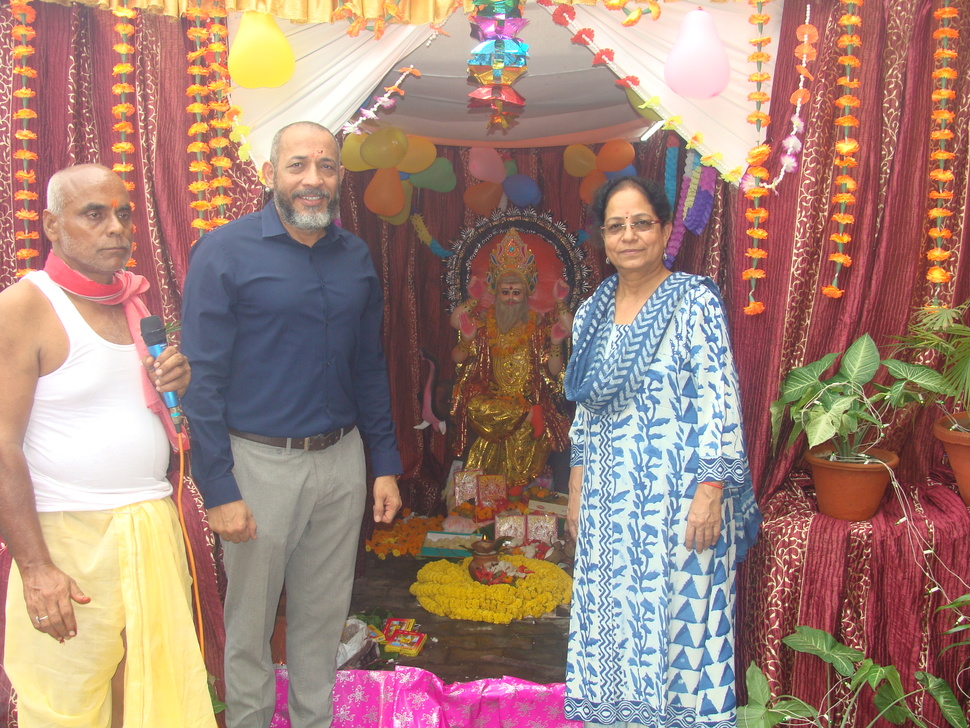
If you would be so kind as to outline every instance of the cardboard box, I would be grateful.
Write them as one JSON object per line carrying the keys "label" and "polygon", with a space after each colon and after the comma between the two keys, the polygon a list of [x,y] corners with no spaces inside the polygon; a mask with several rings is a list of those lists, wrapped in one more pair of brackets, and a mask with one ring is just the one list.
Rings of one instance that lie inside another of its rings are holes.
{"label": "cardboard box", "polygon": [[550,544],[557,538],[558,532],[557,517],[551,514],[542,514],[514,515],[496,514],[495,533],[496,538],[505,536],[511,538],[514,544],[519,545],[529,541],[540,541]]}
{"label": "cardboard box", "polygon": [[415,625],[415,620],[412,618],[407,619],[403,618],[388,618],[385,622],[382,630],[388,643],[392,641],[394,636],[398,631],[405,630],[412,630]]}
{"label": "cardboard box", "polygon": [[502,507],[507,501],[507,493],[505,475],[480,475],[478,479],[477,505],[483,507],[489,508]]}
{"label": "cardboard box", "polygon": [[542,498],[530,497],[528,504],[530,511],[551,514],[564,518],[567,516],[568,502],[568,497],[557,495],[552,495]]}
{"label": "cardboard box", "polygon": [[471,501],[476,499],[478,494],[478,477],[484,473],[480,470],[460,470],[454,474],[454,483],[455,503],[458,504]]}
{"label": "cardboard box", "polygon": [[468,549],[473,542],[481,539],[481,533],[462,533],[429,531],[426,535],[419,556],[429,558],[464,558],[470,555]]}
{"label": "cardboard box", "polygon": [[422,650],[427,638],[425,633],[409,630],[398,630],[385,646],[386,652],[397,652],[403,655],[410,656],[417,656]]}

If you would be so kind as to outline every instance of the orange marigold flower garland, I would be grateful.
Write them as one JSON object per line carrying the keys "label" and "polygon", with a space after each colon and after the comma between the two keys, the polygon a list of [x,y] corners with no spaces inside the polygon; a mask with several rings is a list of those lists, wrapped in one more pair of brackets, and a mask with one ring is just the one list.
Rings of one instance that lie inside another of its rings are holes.
{"label": "orange marigold flower garland", "polygon": [[839,288],[839,276],[842,270],[852,265],[851,257],[844,252],[851,239],[851,234],[847,231],[856,219],[847,210],[857,202],[853,193],[857,186],[855,179],[847,172],[858,164],[854,156],[860,149],[859,143],[852,135],[859,122],[853,111],[862,105],[855,91],[861,83],[853,77],[862,63],[854,53],[861,44],[861,38],[857,31],[861,25],[861,17],[857,12],[862,0],[840,0],[845,10],[837,22],[844,30],[836,42],[843,54],[838,60],[843,66],[843,76],[837,81],[845,91],[834,103],[838,111],[834,123],[839,133],[835,144],[837,155],[834,164],[841,169],[835,180],[836,190],[831,201],[837,208],[830,219],[838,225],[838,231],[830,236],[830,240],[835,243],[837,250],[828,259],[835,264],[835,270],[831,284],[822,288],[823,295],[835,299],[840,298],[844,291]]}
{"label": "orange marigold flower garland", "polygon": [[225,41],[228,35],[228,29],[224,22],[227,12],[223,0],[215,0],[207,13],[211,20],[208,30],[210,40],[207,49],[213,60],[209,65],[209,82],[207,86],[209,94],[210,129],[211,133],[208,143],[212,155],[209,159],[216,176],[210,182],[210,190],[215,193],[210,199],[213,208],[217,208],[216,215],[209,220],[209,230],[228,222],[227,205],[233,201],[227,190],[230,186],[229,171],[233,163],[225,153],[230,142],[228,137],[233,125],[232,119],[236,112],[226,99],[230,84],[227,63],[227,47]]}
{"label": "orange marigold flower garland", "polygon": [[185,14],[194,24],[186,30],[186,35],[193,43],[195,49],[187,54],[187,73],[192,79],[186,90],[186,94],[191,100],[185,110],[195,118],[186,132],[192,140],[187,147],[187,153],[193,156],[189,164],[189,172],[195,175],[195,180],[189,186],[189,190],[195,194],[195,198],[189,205],[196,215],[191,224],[199,235],[212,228],[208,214],[212,206],[208,199],[209,179],[212,169],[207,159],[210,147],[206,140],[211,128],[207,119],[210,111],[207,99],[210,93],[208,86],[209,68],[203,64],[207,50],[204,41],[210,34],[204,23],[210,15],[203,8],[203,0],[195,0],[195,5],[187,7]]}
{"label": "orange marigold flower garland", "polygon": [[955,177],[948,164],[956,155],[947,148],[954,135],[949,126],[955,122],[955,114],[947,108],[950,101],[954,100],[955,92],[950,87],[959,74],[949,64],[956,59],[956,53],[950,47],[951,40],[957,36],[957,31],[950,26],[959,14],[959,8],[951,6],[951,0],[942,0],[942,6],[934,11],[934,18],[940,23],[933,36],[937,41],[937,50],[934,54],[937,66],[931,75],[937,85],[931,95],[936,107],[931,114],[932,123],[940,128],[931,130],[931,142],[935,141],[938,147],[931,152],[931,162],[936,162],[936,166],[929,173],[932,188],[929,193],[930,207],[926,216],[933,222],[928,231],[931,246],[925,257],[933,264],[927,269],[926,277],[933,285],[933,305],[940,306],[940,287],[950,281],[952,274],[940,265],[951,257],[951,252],[943,247],[943,242],[952,237],[952,232],[947,226],[947,218],[954,214],[947,206],[954,197],[951,187]]}
{"label": "orange marigold flower garland", "polygon": [[14,234],[17,242],[15,256],[17,263],[16,278],[20,278],[32,270],[31,261],[39,255],[35,241],[39,239],[38,224],[39,212],[31,207],[38,199],[37,193],[30,188],[36,184],[36,172],[31,168],[38,155],[29,147],[37,138],[36,133],[29,128],[30,121],[38,115],[29,106],[29,102],[36,92],[30,87],[29,80],[37,76],[36,70],[26,65],[26,59],[33,55],[34,49],[30,44],[36,34],[31,25],[35,17],[35,10],[29,6],[33,0],[11,0],[10,9],[14,22],[11,32],[15,53],[14,75],[19,76],[20,84],[13,92],[14,97],[21,99],[21,107],[13,116],[22,123],[15,133],[15,138],[20,141],[20,148],[15,151],[13,157],[21,161],[23,167],[13,175],[20,183],[20,189],[14,193],[14,199],[22,205],[15,213],[15,218],[21,222]]}
{"label": "orange marigold flower garland", "polygon": [[[135,49],[130,41],[135,29],[130,21],[137,16],[137,11],[128,7],[128,0],[120,0],[120,5],[112,10],[113,15],[121,20],[113,27],[121,38],[120,42],[113,45],[113,49],[119,54],[121,62],[113,66],[112,73],[117,79],[111,88],[112,94],[118,97],[117,102],[112,108],[112,113],[119,121],[113,125],[113,130],[119,134],[120,141],[112,143],[112,151],[120,156],[120,161],[113,164],[112,170],[121,177],[127,190],[133,192],[136,184],[128,177],[134,170],[134,164],[128,158],[135,153],[134,143],[129,140],[129,135],[133,135],[134,125],[127,119],[135,113],[135,106],[128,101],[127,94],[134,94],[135,88],[128,77],[135,71],[130,59]],[[130,258],[126,267],[131,268],[135,266],[135,259]],[[133,240],[132,251],[137,249]]]}

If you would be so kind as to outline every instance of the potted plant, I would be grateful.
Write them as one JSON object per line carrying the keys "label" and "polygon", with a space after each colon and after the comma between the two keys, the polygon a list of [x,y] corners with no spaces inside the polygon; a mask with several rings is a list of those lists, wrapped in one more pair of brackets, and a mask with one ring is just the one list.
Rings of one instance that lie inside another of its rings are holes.
{"label": "potted plant", "polygon": [[946,414],[934,423],[934,435],[942,441],[955,476],[960,493],[965,503],[970,507],[970,405],[970,327],[964,322],[970,304],[969,300],[954,308],[928,306],[920,309],[915,313],[906,336],[901,338],[900,349],[934,352],[939,356],[939,367],[945,387],[937,401]]}
{"label": "potted plant", "polygon": [[[819,510],[827,515],[848,520],[866,520],[876,512],[898,458],[895,454],[875,447],[896,410],[923,399],[925,391],[940,393],[946,388],[942,376],[932,368],[893,359],[881,360],[873,339],[865,333],[851,345],[842,356],[839,370],[832,377],[822,378],[839,357],[839,353],[831,353],[812,363],[792,370],[782,382],[780,396],[770,407],[774,440],[777,444],[784,415],[788,414],[793,424],[788,443],[790,447],[801,433],[806,433],[809,448],[805,458],[812,470]],[[892,378],[884,385],[872,381],[882,366]]]}

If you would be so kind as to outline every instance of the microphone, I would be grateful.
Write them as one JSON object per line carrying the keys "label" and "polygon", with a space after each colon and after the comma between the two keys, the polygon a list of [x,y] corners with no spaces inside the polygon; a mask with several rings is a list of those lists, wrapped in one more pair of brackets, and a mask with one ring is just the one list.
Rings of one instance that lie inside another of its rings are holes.
{"label": "microphone", "polygon": [[[141,334],[150,356],[156,358],[163,352],[167,345],[167,337],[164,326],[160,317],[156,315],[141,318],[140,324]],[[160,392],[163,402],[170,412],[176,433],[182,433],[182,416],[177,395],[174,391]]]}

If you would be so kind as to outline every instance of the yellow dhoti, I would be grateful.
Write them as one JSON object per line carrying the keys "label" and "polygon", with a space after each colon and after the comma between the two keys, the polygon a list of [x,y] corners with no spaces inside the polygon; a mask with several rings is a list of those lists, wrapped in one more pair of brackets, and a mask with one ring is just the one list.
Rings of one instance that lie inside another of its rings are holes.
{"label": "yellow dhoti", "polygon": [[184,548],[174,504],[169,498],[139,503],[107,511],[39,513],[41,525],[54,564],[73,578],[91,601],[88,605],[73,604],[78,625],[77,636],[62,644],[34,629],[24,603],[22,582],[16,564],[11,569],[7,593],[4,667],[17,693],[20,728],[108,728],[111,716],[111,679],[125,653],[122,632],[128,644],[124,686],[124,728],[212,728],[216,725],[208,692],[207,678],[194,629]]}
{"label": "yellow dhoti", "polygon": [[536,439],[528,417],[531,405],[504,398],[479,395],[470,400],[468,407],[468,418],[478,436],[468,451],[466,469],[481,469],[484,473],[505,474],[507,486],[527,485],[539,474],[546,462],[551,449],[550,438],[545,434]]}

